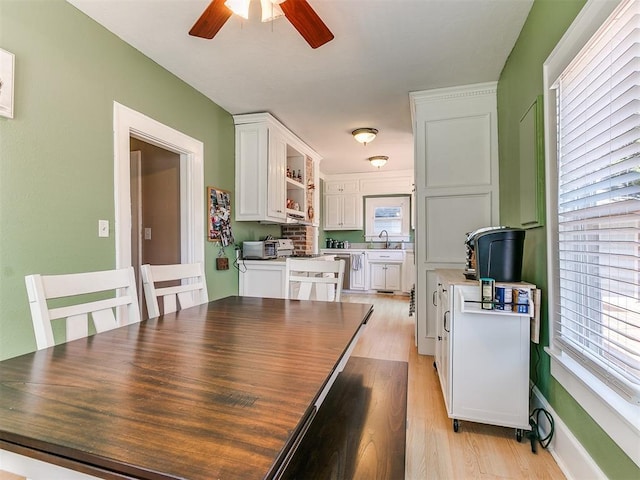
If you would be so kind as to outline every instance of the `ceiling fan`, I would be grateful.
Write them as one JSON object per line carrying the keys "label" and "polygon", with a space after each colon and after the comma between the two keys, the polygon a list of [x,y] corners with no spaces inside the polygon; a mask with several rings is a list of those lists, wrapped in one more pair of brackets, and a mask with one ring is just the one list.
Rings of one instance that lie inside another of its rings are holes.
{"label": "ceiling fan", "polygon": [[[261,0],[263,15],[262,21],[270,21],[279,16],[284,15],[313,49],[320,47],[334,38],[332,33],[312,8],[306,0]],[[250,0],[213,0],[198,19],[189,32],[190,35],[208,39],[212,39],[233,13],[237,13],[247,19]]]}

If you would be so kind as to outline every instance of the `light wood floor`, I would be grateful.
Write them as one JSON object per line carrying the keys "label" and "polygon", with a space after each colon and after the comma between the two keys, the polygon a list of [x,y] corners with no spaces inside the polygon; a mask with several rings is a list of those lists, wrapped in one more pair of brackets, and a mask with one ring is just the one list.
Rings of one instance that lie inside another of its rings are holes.
{"label": "light wood floor", "polygon": [[409,317],[409,297],[386,295],[358,295],[343,292],[343,302],[374,303],[374,313],[351,355],[388,360],[407,361],[409,365],[408,376],[406,459],[405,479],[410,480],[443,479],[561,479],[565,478],[552,456],[538,445],[537,454],[532,453],[529,441],[524,438],[521,444],[516,441],[514,429],[461,421],[459,432],[453,432],[452,422],[447,416],[437,374],[433,366],[434,357],[418,355],[414,337],[415,317]]}

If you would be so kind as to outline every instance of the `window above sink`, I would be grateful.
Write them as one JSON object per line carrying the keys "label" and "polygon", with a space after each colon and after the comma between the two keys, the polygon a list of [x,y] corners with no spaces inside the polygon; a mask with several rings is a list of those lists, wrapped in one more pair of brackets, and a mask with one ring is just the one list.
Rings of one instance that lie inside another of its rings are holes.
{"label": "window above sink", "polygon": [[365,237],[367,241],[382,241],[389,242],[410,241],[410,196],[373,196],[371,197],[365,197]]}

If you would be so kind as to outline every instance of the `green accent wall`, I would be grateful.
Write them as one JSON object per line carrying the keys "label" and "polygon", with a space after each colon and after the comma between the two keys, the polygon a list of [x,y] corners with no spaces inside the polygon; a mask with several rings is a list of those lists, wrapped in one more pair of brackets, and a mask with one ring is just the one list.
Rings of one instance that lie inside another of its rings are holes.
{"label": "green accent wall", "polygon": [[[526,22],[500,76],[497,95],[499,139],[500,175],[500,224],[511,225],[520,225],[519,160],[519,122],[529,107],[543,91],[543,63],[586,2],[585,0],[535,0]],[[532,349],[531,366],[531,377],[547,400],[606,475],[613,479],[625,479],[638,478],[638,467],[606,434],[582,408],[550,374],[550,358],[542,349],[549,344],[547,294],[548,290],[546,260],[547,250],[545,226],[527,230],[523,266],[523,279],[537,285],[542,291],[541,345],[536,349]]]}
{"label": "green accent wall", "polygon": [[[202,193],[205,198],[207,185],[234,191],[234,124],[230,114],[63,0],[0,0],[0,48],[15,54],[15,86],[14,119],[0,119],[0,360],[35,350],[35,343],[23,276],[34,273],[65,273],[115,268],[113,125],[113,101],[118,102],[203,142],[205,178]],[[206,241],[206,270],[210,298],[217,298],[237,294],[238,275],[237,270],[215,271],[218,247]],[[279,236],[280,227],[243,222],[232,224],[236,240],[256,239],[270,233]],[[111,232],[109,238],[97,238],[97,219],[109,219]],[[235,259],[233,249],[227,248],[227,256]]]}

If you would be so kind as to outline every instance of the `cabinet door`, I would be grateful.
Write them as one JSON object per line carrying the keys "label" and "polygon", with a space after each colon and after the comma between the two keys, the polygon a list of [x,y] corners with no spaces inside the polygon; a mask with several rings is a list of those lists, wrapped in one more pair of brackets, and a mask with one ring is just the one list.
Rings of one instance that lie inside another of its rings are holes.
{"label": "cabinet door", "polygon": [[403,278],[402,285],[402,292],[409,293],[416,280],[415,277],[415,257],[413,252],[406,252],[404,262],[402,266],[402,274]]}
{"label": "cabinet door", "polygon": [[357,230],[362,229],[362,225],[363,221],[362,216],[362,197],[357,194],[350,194],[348,195],[343,195],[343,217],[342,228],[347,229],[352,229]]}
{"label": "cabinet door", "polygon": [[385,264],[385,285],[387,290],[392,290],[396,291],[401,290],[401,264]]}
{"label": "cabinet door", "polygon": [[431,299],[432,303],[436,308],[436,339],[434,352],[435,366],[438,371],[439,376],[442,369],[442,354],[443,356],[442,347],[442,323],[440,319],[442,318],[444,312],[443,301],[443,286],[439,277],[437,280],[437,290],[431,292]]}
{"label": "cabinet door", "polygon": [[262,220],[266,217],[268,145],[269,143],[267,126],[258,124],[236,126],[235,195],[234,213],[237,221],[253,221]]}
{"label": "cabinet door", "polygon": [[268,189],[268,201],[267,216],[273,219],[282,220],[286,219],[286,178],[287,144],[285,139],[272,129],[269,130],[269,151],[267,187]]}
{"label": "cabinet door", "polygon": [[241,270],[239,274],[239,295],[253,297],[276,298],[285,298],[285,293],[284,289],[286,284],[284,262],[263,262],[263,264],[246,264],[244,272]]}
{"label": "cabinet door", "polygon": [[324,230],[338,230],[342,228],[342,216],[344,201],[343,195],[325,195],[324,224]]}
{"label": "cabinet door", "polygon": [[359,190],[358,180],[332,180],[325,182],[324,191],[328,194],[332,194],[357,193]]}
{"label": "cabinet door", "polygon": [[343,186],[342,182],[332,181],[326,181],[324,185],[324,192],[327,194],[338,194],[342,193],[343,187]]}
{"label": "cabinet door", "polygon": [[386,268],[385,264],[372,263],[370,266],[370,288],[373,289],[386,290]]}
{"label": "cabinet door", "polygon": [[452,314],[453,296],[453,292],[449,291],[452,287],[446,284],[441,286],[440,300],[438,303],[438,310],[439,314],[438,319],[439,324],[437,328],[440,333],[441,353],[440,363],[438,365],[438,372],[446,408],[449,415],[452,413],[451,396],[452,389],[451,366],[451,350],[450,335],[453,317]]}
{"label": "cabinet door", "polygon": [[[366,281],[365,283],[366,275],[366,262],[365,264],[366,256],[364,253],[352,253],[351,257],[355,256],[359,257],[359,270],[351,269],[350,286],[351,290],[362,290],[366,289]],[[352,266],[353,268],[353,261]]]}

